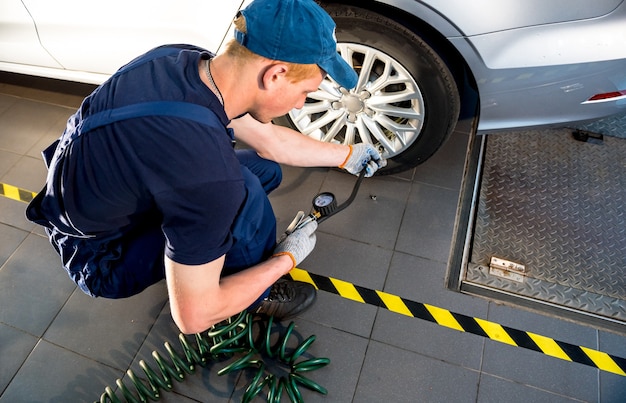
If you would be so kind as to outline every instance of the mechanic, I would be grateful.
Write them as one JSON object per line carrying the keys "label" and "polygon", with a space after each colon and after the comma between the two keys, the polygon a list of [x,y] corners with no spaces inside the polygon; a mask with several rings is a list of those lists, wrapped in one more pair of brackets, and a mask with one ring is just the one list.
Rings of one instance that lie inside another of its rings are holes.
{"label": "mechanic", "polygon": [[[71,279],[90,297],[129,298],[165,277],[173,319],[183,333],[197,333],[245,309],[287,320],[313,304],[316,294],[314,286],[284,277],[314,249],[316,225],[313,221],[276,244],[276,220],[267,195],[279,185],[282,176],[279,164],[307,167],[318,166],[342,168],[355,175],[365,168],[368,177],[387,163],[372,146],[363,144],[351,146],[317,141],[285,127],[271,124],[271,119],[303,106],[308,93],[316,90],[327,74],[344,88],[354,88],[357,78],[355,71],[336,53],[335,25],[329,15],[312,0],[255,0],[235,18],[235,37],[219,55],[187,44],[158,47],[127,64],[86,98],[69,121],[61,138],[42,153],[49,169],[45,187],[27,208],[27,218],[43,226]],[[234,150],[235,138],[250,147]]]}

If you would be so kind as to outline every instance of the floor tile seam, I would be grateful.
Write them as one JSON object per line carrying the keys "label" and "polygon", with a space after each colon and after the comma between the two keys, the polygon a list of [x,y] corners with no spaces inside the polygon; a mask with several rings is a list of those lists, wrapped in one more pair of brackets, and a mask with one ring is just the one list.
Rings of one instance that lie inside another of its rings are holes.
{"label": "floor tile seam", "polygon": [[[584,367],[596,369],[596,386],[598,393],[598,402],[600,397],[601,385],[600,381],[603,373],[606,371],[596,365],[592,365],[588,366],[578,361],[574,360],[570,361],[566,360],[562,361],[559,358],[551,356],[543,352],[539,351],[538,353],[544,357],[553,359],[557,361],[564,362],[574,365],[578,365]],[[596,333],[596,344],[594,348],[599,352],[605,354],[611,354],[604,351],[600,350],[599,338],[599,329],[593,329]],[[494,304],[498,306],[498,301],[489,301],[489,305],[487,313],[487,320],[492,321],[491,314],[491,309]],[[574,346],[584,346],[584,344],[579,342],[574,343],[562,341],[561,339],[553,338],[554,342],[568,344]],[[483,349],[481,363],[484,361],[487,348],[487,343],[485,338],[485,342],[483,345]],[[484,371],[481,364],[481,372],[504,379],[508,379]],[[526,313],[530,313],[534,315],[543,316],[539,313],[536,313],[532,311],[525,311]],[[511,305],[510,308],[517,312],[519,307]],[[521,346],[517,345],[511,347],[525,349]],[[547,319],[560,319],[556,317],[547,317]],[[544,331],[537,334],[539,335],[548,333]],[[573,322],[568,322],[576,325],[580,325],[579,323]],[[528,352],[533,351],[534,350],[526,349]],[[570,396],[565,396],[569,398],[574,398]],[[505,327],[509,325],[501,325]],[[512,381],[518,383],[514,380],[510,379]],[[533,385],[525,385],[529,387]],[[617,357],[621,357],[618,354]]]}
{"label": "floor tile seam", "polygon": [[[16,183],[14,183],[19,181],[6,180],[9,174],[15,174],[12,170],[29,159],[31,159],[35,162],[44,164],[42,157],[33,156],[26,153],[18,153],[10,150],[4,149],[0,149],[2,151],[14,154],[18,157],[14,164],[10,166],[7,170],[5,174],[0,177],[0,183],[2,183],[19,188],[19,189],[30,192],[37,192],[41,189],[27,189],[20,185]],[[29,170],[22,169],[22,172],[29,172]],[[42,183],[46,179],[42,178]],[[19,174],[18,177],[20,177],[23,175]],[[43,185],[37,185],[40,187]]]}
{"label": "floor tile seam", "polygon": [[9,387],[15,378],[24,366],[28,360],[32,355],[36,347],[38,346],[42,339],[39,337],[28,332],[23,329],[14,326],[4,322],[0,322],[2,324],[8,327],[25,334],[33,337],[36,341],[33,346],[28,353],[24,358],[18,367],[11,376],[4,389],[0,391],[0,399],[4,393]]}
{"label": "floor tile seam", "polygon": [[384,177],[389,178],[393,178],[393,179],[403,183],[413,183],[415,178],[416,173],[414,167],[411,174],[409,179],[401,176],[397,174],[383,175],[376,175],[375,178],[381,179]]}
{"label": "floor tile seam", "polygon": [[[407,211],[411,197],[414,191],[414,183],[416,182],[411,181],[409,185],[409,191],[407,192],[403,202],[403,206],[402,213],[400,217],[399,225],[398,230],[396,233],[395,239],[393,243],[393,252],[395,253],[398,247],[398,243],[400,239],[401,230],[403,226],[407,213]],[[386,285],[389,273],[389,267],[387,272],[383,286],[383,290]]]}
{"label": "floor tile seam", "polygon": [[301,319],[303,320],[315,325],[315,326],[319,326],[334,330],[342,333],[362,339],[367,341],[366,347],[360,364],[360,368],[357,375],[356,380],[355,388],[353,394],[353,400],[356,393],[358,386],[359,382],[363,369],[368,350],[372,339],[374,324],[380,308],[377,308],[374,318],[370,327],[369,334],[370,335],[366,336],[335,327],[315,320],[309,319]]}
{"label": "floor tile seam", "polygon": [[[379,339],[375,337],[371,337],[369,341],[373,341],[381,344],[385,346],[390,347],[426,358],[430,359],[449,365],[480,374],[484,371],[482,371],[482,358],[481,361],[481,368],[475,368],[468,366],[464,365],[444,359],[435,355],[430,355],[423,352],[416,351],[409,348],[404,347]],[[479,341],[483,346],[484,350],[484,340]]]}
{"label": "floor tile seam", "polygon": [[[79,357],[89,361],[94,362],[100,365],[102,365],[108,368],[116,371],[120,371],[121,375],[125,374],[125,370],[117,367],[108,363],[95,359],[77,351],[72,350],[66,346],[61,345],[51,340],[45,338],[45,333],[39,340],[36,346],[43,342],[53,346],[62,350],[68,353],[73,354]],[[33,352],[35,349],[33,347]]]}
{"label": "floor tile seam", "polygon": [[[528,388],[550,394],[556,396],[568,399],[579,402],[588,402],[586,401],[574,396],[565,395],[548,389],[542,388],[537,386],[524,383],[498,375],[483,371],[481,371],[480,375],[478,388],[477,393],[477,398],[480,394],[480,385],[483,379],[483,376],[487,376],[495,378],[501,380],[509,382]],[[600,400],[597,401],[600,402]]]}
{"label": "floor tile seam", "polygon": [[[365,336],[362,334],[355,333],[329,324],[311,318],[297,317],[296,319],[300,321],[307,322],[316,326],[322,327],[328,329],[334,330],[348,335],[357,337],[361,339],[370,340],[371,332],[369,336]],[[296,321],[296,329],[298,328],[297,325],[298,324]]]}
{"label": "floor tile seam", "polygon": [[[348,237],[341,235],[335,233],[330,231],[326,231],[323,229],[318,227],[315,233],[321,233],[332,236],[332,237],[339,238],[339,240],[345,240],[353,242],[360,244],[364,246],[369,246],[379,248],[385,251],[392,252],[396,250],[387,246],[358,239]],[[397,242],[397,240],[393,243]],[[395,249],[395,244],[394,247]]]}
{"label": "floor tile seam", "polygon": [[[454,362],[440,357],[436,355],[425,354],[424,352],[411,349],[412,348],[403,347],[384,340],[373,337],[370,338],[370,341],[374,341],[385,345],[389,347],[397,348],[397,349],[408,352],[437,361],[460,368],[472,371],[472,372],[481,373],[483,372],[484,350],[485,352],[486,339],[475,335],[471,336],[476,336],[477,342],[481,344],[481,353],[480,360],[477,367],[472,367],[467,365],[463,365],[458,362]],[[471,334],[470,332],[465,334]],[[445,329],[448,330],[453,330],[451,329]],[[440,326],[436,324],[436,322],[435,325]]]}
{"label": "floor tile seam", "polygon": [[[138,354],[147,339],[150,332],[148,331],[137,352],[130,360],[126,370],[122,370],[105,363],[86,357],[89,359],[117,371],[122,371],[121,376],[104,386],[103,391],[106,386],[112,387],[117,394],[122,394],[116,386],[118,380],[132,391],[130,392],[137,395],[135,383],[127,377],[131,372],[137,378],[138,382],[146,386],[150,384],[148,377],[148,373],[142,368],[139,370],[132,369],[133,365],[138,358]],[[215,366],[220,362],[209,359],[205,365],[194,363],[194,369],[190,372],[184,369],[181,369],[183,375],[181,380],[170,374],[172,381],[173,389],[169,390],[159,387],[161,397],[165,393],[178,395],[190,400],[200,402],[185,392],[184,386],[180,386],[177,390],[176,385],[182,384],[191,377],[196,376],[203,376],[203,371],[215,371]],[[148,371],[154,371],[158,379],[164,376],[157,362],[152,355],[155,351],[162,358],[166,365],[176,366],[169,353],[155,349],[150,352],[150,360],[144,359],[138,361],[138,363],[144,361]],[[232,400],[238,389],[237,388],[244,374],[244,370],[239,370],[233,382],[229,397]],[[168,340],[164,339],[163,344],[167,343],[171,344],[175,355],[185,356],[181,344],[175,344]],[[193,347],[194,351],[197,346]]]}
{"label": "floor tile seam", "polygon": [[25,329],[23,329],[13,324],[8,323],[3,321],[0,321],[0,325],[3,325],[9,328],[19,332],[32,337],[35,339],[40,340],[41,338],[42,337],[32,333]]}
{"label": "floor tile seam", "polygon": [[[415,255],[402,251],[394,250],[389,263],[389,267],[386,274],[383,286],[378,290],[375,289],[374,291],[379,291],[393,295],[405,300],[407,300],[421,304],[426,303],[422,298],[416,299],[407,297],[406,295],[402,295],[402,293],[397,292],[393,289],[387,287],[387,281],[389,277],[391,268],[398,254],[418,258],[428,263],[433,263],[446,265],[448,263],[417,255]],[[455,292],[455,291],[445,287],[444,291]],[[450,309],[441,307],[443,309],[449,310]],[[463,314],[469,316],[474,316],[472,315]],[[391,310],[383,308],[383,309],[391,311]],[[419,319],[418,317],[413,319]]]}
{"label": "floor tile seam", "polygon": [[7,257],[5,261],[1,264],[0,265],[0,271],[5,267],[6,267],[11,260],[16,254],[18,250],[22,247],[28,238],[29,236],[29,232],[21,228],[19,228],[13,225],[2,222],[2,224],[14,229],[21,231],[26,233],[26,236],[19,243]]}
{"label": "floor tile seam", "polygon": [[[17,158],[13,164],[8,167],[5,173],[1,176],[0,177],[0,183],[6,183],[6,180],[7,175],[15,168],[16,168],[23,158],[28,155],[23,153],[15,152],[14,150],[10,150],[5,148],[0,148],[0,151],[11,154],[15,156],[17,156]],[[8,184],[13,186],[17,186],[16,184],[12,183],[7,183]]]}
{"label": "floor tile seam", "polygon": [[[291,320],[295,323],[296,334],[298,331],[298,323],[305,322],[309,323],[315,327],[321,327],[332,330],[362,339],[367,341],[367,345],[363,357],[360,368],[359,373],[357,377],[357,382],[353,396],[356,392],[358,381],[363,367],[366,354],[370,339],[367,337],[360,334],[354,333],[319,321],[311,318],[297,317]],[[237,391],[237,387],[241,381],[241,380],[244,375],[244,371],[238,371],[239,373],[233,385],[233,389],[230,398],[232,399]],[[315,336],[317,341],[317,334],[304,335],[300,334],[304,338],[311,336]],[[189,396],[182,394],[184,396],[189,398]]]}
{"label": "floor tile seam", "polygon": [[26,356],[17,369],[18,370],[15,370],[10,379],[7,383],[5,388],[2,390],[0,390],[0,400],[4,394],[5,391],[9,388],[11,384],[22,369],[26,363],[32,355],[35,349],[41,342],[41,338],[37,338],[38,340],[30,351]]}
{"label": "floor tile seam", "polygon": [[[378,286],[370,287],[367,288],[380,288],[380,290],[384,290],[387,279],[395,251],[394,249],[391,249],[383,245],[380,245],[373,243],[338,235],[334,233],[325,231],[319,228],[316,232],[321,233],[335,237],[341,240],[346,240],[357,243],[364,246],[369,247],[374,247],[386,252],[390,252],[392,257],[387,265],[386,272],[382,285]],[[345,276],[339,275],[336,276],[332,275],[326,276],[336,278],[339,280],[346,281]],[[357,284],[364,287],[367,285],[361,284]],[[348,282],[352,284],[351,280],[346,282]]]}
{"label": "floor tile seam", "polygon": [[[155,327],[158,319],[161,314],[169,302],[168,300],[165,300],[162,307],[159,311],[159,313],[152,323],[146,331],[144,336],[140,343],[138,343],[138,347],[131,359],[125,371],[131,370],[132,365],[138,357],[139,353],[146,342],[151,332]],[[164,342],[168,340],[162,340]]]}
{"label": "floor tile seam", "polygon": [[[64,303],[60,306],[58,310],[54,316],[43,331],[40,339],[45,341],[66,351],[71,352],[77,355],[106,366],[111,368],[118,369],[109,365],[105,363],[99,361],[85,355],[77,351],[72,350],[53,341],[46,338],[46,335],[52,326],[63,310],[68,304],[70,300],[75,293],[80,292],[78,287],[75,287],[73,291],[69,293]],[[119,370],[124,371],[120,369]]]}
{"label": "floor tile seam", "polygon": [[[556,341],[576,346],[586,347],[601,352],[613,355],[618,357],[625,358],[626,354],[621,354],[601,349],[599,337],[601,331],[611,333],[610,330],[599,329],[591,324],[586,323],[565,317],[561,317],[554,313],[542,311],[532,307],[517,305],[508,301],[503,301],[470,293],[463,295],[468,295],[487,300],[489,303],[487,314],[484,319],[504,326],[550,338]],[[523,330],[517,325],[510,323],[505,323],[492,317],[494,314],[491,310],[491,306],[498,307],[505,307],[515,314],[521,313],[534,320],[538,318],[543,321],[550,322],[554,321],[560,324],[570,326],[578,331],[582,329],[587,330],[591,329],[594,334],[592,343],[588,343],[585,335],[581,338],[579,332],[574,336],[563,334],[556,336],[548,335],[552,332],[542,323],[530,330],[525,325]]]}
{"label": "floor tile seam", "polygon": [[35,225],[31,231],[30,230],[29,235],[37,236],[43,238],[47,240],[49,240],[48,236],[44,234],[38,232],[39,226],[37,225]]}
{"label": "floor tile seam", "polygon": [[115,371],[120,371],[121,375],[119,376],[122,377],[124,373],[124,371],[118,368],[116,368],[108,364],[101,362],[72,350],[46,339],[42,336],[43,337],[37,337],[37,341],[33,347],[23,360],[18,369],[14,372],[6,386],[4,390],[0,391],[0,399],[4,393],[10,386],[20,372],[24,367],[28,361],[33,355],[38,346],[40,346],[44,342],[48,344],[61,349],[69,353],[104,366],[111,369]]}
{"label": "floor tile seam", "polygon": [[[365,363],[372,340],[371,338],[368,338],[367,344],[360,364],[360,368],[358,372],[354,389],[351,402],[355,403],[355,399],[358,391],[365,365]],[[372,328],[373,330],[373,326],[372,324]]]}
{"label": "floor tile seam", "polygon": [[[0,147],[0,151],[8,153],[13,154],[19,157],[25,156],[28,154],[16,152],[13,150],[8,149]],[[1,134],[0,136],[1,138]]]}
{"label": "floor tile seam", "polygon": [[14,98],[18,100],[29,101],[34,103],[38,103],[70,110],[70,111],[74,111],[79,107],[61,104],[52,102],[48,102],[44,100],[39,98],[35,98],[27,97],[9,93],[0,92],[1,95],[3,95]]}
{"label": "floor tile seam", "polygon": [[441,264],[445,265],[447,268],[448,262],[449,264],[448,260],[444,261],[445,260],[439,260],[431,257],[414,254],[410,253],[405,250],[401,250],[395,249],[393,251],[394,254],[398,253],[406,255],[412,257],[418,258],[425,261],[425,262]]}
{"label": "floor tile seam", "polygon": [[459,186],[457,188],[440,185],[433,183],[424,181],[424,180],[417,179],[417,180],[412,181],[412,184],[415,184],[429,187],[435,189],[442,190],[446,190],[455,193],[459,193],[460,186],[460,182],[459,181]]}
{"label": "floor tile seam", "polygon": [[[30,234],[34,232],[31,230],[27,230],[23,228],[17,226],[13,224],[2,221],[0,221],[0,225],[1,224],[10,228],[22,231],[28,234]],[[13,256],[13,252],[7,259],[7,261]],[[16,249],[20,247],[21,243],[20,244],[16,246]],[[0,196],[1,199],[4,196]],[[2,266],[4,265],[0,265],[0,267]]]}
{"label": "floor tile seam", "polygon": [[[409,201],[413,191],[414,186],[412,181],[407,181],[409,186],[409,190],[406,195],[403,201],[403,207],[399,222],[398,230],[395,234],[395,240],[394,238],[392,249],[383,248],[391,251],[391,257],[387,265],[386,272],[384,278],[383,283],[380,288],[381,290],[385,290],[388,282],[391,269],[394,257],[398,244],[400,237],[401,229],[406,215],[407,209],[409,205]],[[380,308],[376,312],[372,326],[370,330],[370,338],[373,332],[373,325],[376,321]]]}
{"label": "floor tile seam", "polygon": [[[481,348],[479,364],[479,370],[478,368],[479,373],[478,382],[476,390],[476,402],[478,403],[478,399],[480,395],[481,380],[483,376],[484,372],[485,353],[487,344],[487,339],[483,337]],[[486,315],[488,315],[490,306],[490,303],[488,303]]]}
{"label": "floor tile seam", "polygon": [[[626,355],[618,352],[613,352],[608,348],[600,346],[600,336],[601,332],[609,332],[603,329],[596,328],[589,324],[579,322],[540,311],[534,309],[487,298],[479,295],[478,298],[484,298],[488,300],[488,309],[484,320],[495,323],[499,325],[529,334],[533,334],[553,341],[559,344],[569,345],[576,348],[586,348],[594,350],[598,353],[624,359]],[[523,326],[515,325],[510,322],[505,324],[502,320],[494,319],[493,316],[492,307],[504,307],[512,311],[511,318],[516,314],[521,313],[539,318],[543,321],[555,321],[560,324],[569,326],[576,329],[567,335],[562,333],[557,336],[550,335],[555,331],[550,331],[543,322],[541,323],[532,330],[528,330],[529,325]],[[594,333],[594,337],[592,342],[588,343],[585,336],[581,339],[578,331],[581,329],[591,329]],[[595,368],[598,372],[598,384],[599,386],[601,374],[607,371],[596,365],[586,365],[573,359],[571,363],[585,366],[591,368]],[[538,354],[546,357],[555,358],[544,352],[538,350]],[[528,351],[535,351],[518,345],[511,346],[524,349]],[[590,354],[584,353],[587,358]],[[570,358],[574,358],[567,353]],[[558,362],[561,359],[556,358]]]}

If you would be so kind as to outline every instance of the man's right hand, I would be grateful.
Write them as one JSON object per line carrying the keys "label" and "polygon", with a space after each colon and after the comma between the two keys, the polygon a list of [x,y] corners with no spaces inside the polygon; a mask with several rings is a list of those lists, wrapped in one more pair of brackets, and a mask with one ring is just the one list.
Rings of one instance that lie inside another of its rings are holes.
{"label": "man's right hand", "polygon": [[365,177],[371,177],[379,169],[385,167],[387,163],[386,159],[382,158],[378,150],[370,144],[362,143],[350,145],[350,151],[346,160],[339,168],[344,169],[350,173],[358,176],[363,169],[366,169]]}
{"label": "man's right hand", "polygon": [[315,248],[316,238],[315,231],[318,225],[316,221],[311,221],[311,222],[296,230],[281,241],[274,250],[273,256],[288,255],[291,257],[294,267],[301,263],[311,252]]}

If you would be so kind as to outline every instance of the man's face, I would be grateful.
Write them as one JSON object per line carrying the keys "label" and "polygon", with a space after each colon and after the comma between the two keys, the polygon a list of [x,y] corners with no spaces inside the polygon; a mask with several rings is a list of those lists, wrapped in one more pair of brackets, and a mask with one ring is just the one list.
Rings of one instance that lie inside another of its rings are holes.
{"label": "man's face", "polygon": [[308,94],[317,90],[324,78],[321,71],[313,77],[294,83],[283,77],[273,83],[269,86],[260,103],[254,110],[249,112],[255,119],[263,123],[268,123],[273,119],[284,115],[294,108],[299,109],[303,107]]}

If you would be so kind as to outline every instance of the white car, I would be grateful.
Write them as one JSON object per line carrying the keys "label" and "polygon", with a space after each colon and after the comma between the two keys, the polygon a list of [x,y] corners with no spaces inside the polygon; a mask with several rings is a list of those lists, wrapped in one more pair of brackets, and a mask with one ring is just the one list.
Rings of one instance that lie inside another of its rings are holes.
{"label": "white car", "polygon": [[[305,134],[322,140],[349,143],[369,142],[377,145],[391,162],[383,174],[401,171],[423,162],[441,146],[456,124],[464,99],[471,93],[478,94],[478,133],[551,125],[562,125],[599,118],[626,111],[626,5],[623,0],[403,0],[361,1],[319,1],[337,23],[338,50],[360,75],[357,88],[347,91],[328,78],[300,110],[293,110],[280,123],[289,124]],[[237,11],[250,1],[215,1],[183,0],[175,2],[156,1],[2,0],[0,4],[0,70],[96,84],[101,83],[119,67],[150,48],[167,43],[188,43],[216,51],[232,36],[231,22]]]}

